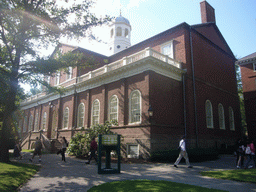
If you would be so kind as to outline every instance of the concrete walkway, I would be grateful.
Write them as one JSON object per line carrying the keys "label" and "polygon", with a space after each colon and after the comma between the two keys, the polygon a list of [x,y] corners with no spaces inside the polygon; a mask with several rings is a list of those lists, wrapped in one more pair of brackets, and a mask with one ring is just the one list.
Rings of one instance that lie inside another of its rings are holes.
{"label": "concrete walkway", "polygon": [[[97,172],[97,165],[95,165],[93,160],[91,165],[85,164],[85,161],[69,157],[66,158],[67,162],[65,163],[61,161],[61,157],[54,154],[46,154],[48,155],[43,155],[41,165],[42,167],[39,172],[24,185],[19,191],[25,192],[32,191],[32,192],[47,191],[78,191],[85,192],[93,186],[108,182],[122,180],[139,179],[160,180],[164,180],[188,184],[217,189],[225,190],[233,192],[247,192],[256,191],[256,185],[254,184],[217,179],[201,176],[199,172],[206,170],[229,169],[233,169],[235,166],[235,158],[232,156],[222,156],[219,160],[199,163],[192,163],[193,167],[192,169],[188,169],[185,165],[181,163],[178,168],[174,168],[172,164],[159,163],[155,164],[121,164],[121,174],[107,174],[99,175]],[[25,159],[17,161],[21,162],[29,163],[30,154],[25,154]],[[33,161],[34,164],[39,164],[37,156]]]}

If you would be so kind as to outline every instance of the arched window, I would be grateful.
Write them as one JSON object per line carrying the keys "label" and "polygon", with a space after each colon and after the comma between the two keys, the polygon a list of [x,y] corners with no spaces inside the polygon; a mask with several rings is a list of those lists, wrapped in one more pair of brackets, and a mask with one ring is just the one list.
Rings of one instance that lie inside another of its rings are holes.
{"label": "arched window", "polygon": [[233,130],[234,132],[235,128],[234,117],[234,113],[232,107],[229,107],[229,122],[230,130]]}
{"label": "arched window", "polygon": [[122,28],[121,27],[117,27],[116,32],[116,36],[122,36]]}
{"label": "arched window", "polygon": [[110,36],[112,38],[114,33],[113,29],[111,29]]}
{"label": "arched window", "polygon": [[85,108],[84,103],[80,103],[78,107],[77,122],[77,127],[84,127],[84,122]]}
{"label": "arched window", "polygon": [[125,37],[128,38],[129,36],[129,32],[127,28],[125,28]]}
{"label": "arched window", "polygon": [[91,121],[92,125],[100,124],[99,123],[99,119],[100,107],[100,103],[98,99],[94,100],[92,107],[92,123]]}
{"label": "arched window", "polygon": [[32,131],[33,125],[33,116],[31,115],[29,119],[29,122],[28,131]]}
{"label": "arched window", "polygon": [[42,126],[42,130],[45,130],[46,128],[46,127],[47,113],[45,111],[43,115]]}
{"label": "arched window", "polygon": [[133,91],[130,95],[129,102],[129,119],[130,123],[139,123],[141,120],[141,93],[137,90]]}
{"label": "arched window", "polygon": [[214,128],[213,123],[213,118],[212,105],[210,101],[208,99],[205,104],[206,116],[206,122],[207,128]]}
{"label": "arched window", "polygon": [[68,128],[69,120],[69,109],[67,106],[64,111],[63,118],[63,128],[66,129]]}
{"label": "arched window", "polygon": [[36,113],[34,127],[34,131],[38,131],[38,113]]}
{"label": "arched window", "polygon": [[218,107],[219,121],[219,125],[220,129],[225,129],[225,119],[224,112],[224,108],[222,104],[219,104]]}
{"label": "arched window", "polygon": [[110,122],[112,120],[118,120],[118,99],[116,95],[114,95],[110,98],[109,103],[109,118]]}
{"label": "arched window", "polygon": [[27,130],[27,123],[28,119],[27,118],[29,117],[25,116],[24,119],[23,128],[23,132],[26,132]]}

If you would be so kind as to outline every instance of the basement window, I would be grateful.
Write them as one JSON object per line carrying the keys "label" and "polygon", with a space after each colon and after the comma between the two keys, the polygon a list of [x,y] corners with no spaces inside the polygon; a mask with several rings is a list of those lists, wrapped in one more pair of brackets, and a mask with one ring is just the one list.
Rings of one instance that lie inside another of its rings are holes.
{"label": "basement window", "polygon": [[127,144],[127,157],[130,158],[137,158],[138,160],[139,156],[139,145],[137,144]]}

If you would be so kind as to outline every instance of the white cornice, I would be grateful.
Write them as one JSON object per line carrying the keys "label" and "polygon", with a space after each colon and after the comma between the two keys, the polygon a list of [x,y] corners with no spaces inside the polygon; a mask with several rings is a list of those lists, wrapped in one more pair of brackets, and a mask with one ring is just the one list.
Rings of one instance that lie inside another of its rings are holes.
{"label": "white cornice", "polygon": [[107,65],[102,68],[97,69],[84,75],[84,80],[75,84],[70,85],[64,89],[68,90],[62,95],[53,93],[40,97],[36,97],[32,100],[21,102],[21,110],[23,110],[37,106],[41,104],[49,102],[57,99],[61,97],[64,97],[72,95],[76,92],[78,93],[101,86],[102,85],[112,83],[122,79],[134,76],[142,73],[146,71],[153,71],[157,73],[170,78],[178,81],[182,81],[182,75],[186,71],[179,68],[180,64],[177,62],[149,48],[148,48],[143,51],[128,57],[123,58],[123,59],[112,64]]}
{"label": "white cornice", "polygon": [[247,59],[240,61],[236,61],[236,64],[240,65],[244,65],[254,63],[256,62],[256,57],[248,59]]}

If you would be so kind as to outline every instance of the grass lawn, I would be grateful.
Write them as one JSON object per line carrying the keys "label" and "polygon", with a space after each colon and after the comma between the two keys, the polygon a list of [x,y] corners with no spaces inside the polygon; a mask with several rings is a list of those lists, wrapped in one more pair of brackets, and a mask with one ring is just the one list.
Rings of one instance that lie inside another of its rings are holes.
{"label": "grass lawn", "polygon": [[169,192],[173,191],[178,192],[225,192],[222,190],[210,189],[191,185],[172,182],[168,181],[164,181],[158,180],[159,181],[147,180],[127,180],[123,181],[119,181],[102,184],[98,186],[95,186],[88,190],[88,192],[103,192],[101,191],[108,192],[131,192],[129,191],[136,192],[146,191],[163,192]]}
{"label": "grass lawn", "polygon": [[23,184],[30,178],[38,171],[40,167],[36,165],[27,164],[15,163],[11,163],[9,164],[0,162],[0,190],[1,192],[17,191],[17,188]]}
{"label": "grass lawn", "polygon": [[247,182],[256,183],[256,169],[245,169],[247,170],[241,169],[237,169],[239,170],[235,170],[219,171],[208,171],[202,172],[200,173],[204,176],[207,176],[219,179],[233,180],[236,181]]}

